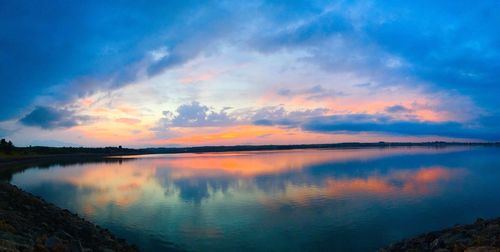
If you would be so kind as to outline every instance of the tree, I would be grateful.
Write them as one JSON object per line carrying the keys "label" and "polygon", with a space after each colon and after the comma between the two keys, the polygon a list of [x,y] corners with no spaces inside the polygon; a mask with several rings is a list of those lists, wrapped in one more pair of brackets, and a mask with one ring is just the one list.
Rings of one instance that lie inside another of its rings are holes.
{"label": "tree", "polygon": [[0,142],[0,152],[6,152],[7,143],[5,139],[1,139]]}
{"label": "tree", "polygon": [[5,139],[1,139],[0,142],[0,152],[3,152],[8,154],[12,153],[12,152],[14,149],[15,148],[12,142],[10,141],[7,142]]}
{"label": "tree", "polygon": [[14,151],[14,146],[12,142],[11,141],[7,141],[9,142],[6,144],[5,152],[8,154],[12,153],[13,149]]}

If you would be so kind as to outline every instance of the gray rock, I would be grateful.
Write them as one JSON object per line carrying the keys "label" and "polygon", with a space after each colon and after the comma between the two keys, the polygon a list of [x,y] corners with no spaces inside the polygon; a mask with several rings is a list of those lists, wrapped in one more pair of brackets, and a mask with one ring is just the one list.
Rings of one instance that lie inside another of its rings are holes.
{"label": "gray rock", "polygon": [[63,244],[61,240],[58,237],[54,236],[50,236],[45,242],[45,246],[49,249],[55,249],[60,247],[64,245]]}
{"label": "gray rock", "polygon": [[438,238],[436,238],[430,245],[431,249],[435,250],[436,249],[440,248],[444,246],[444,244],[442,240]]}
{"label": "gray rock", "polygon": [[73,252],[84,252],[84,250],[79,240],[73,240],[72,242],[71,240],[70,247],[70,251]]}

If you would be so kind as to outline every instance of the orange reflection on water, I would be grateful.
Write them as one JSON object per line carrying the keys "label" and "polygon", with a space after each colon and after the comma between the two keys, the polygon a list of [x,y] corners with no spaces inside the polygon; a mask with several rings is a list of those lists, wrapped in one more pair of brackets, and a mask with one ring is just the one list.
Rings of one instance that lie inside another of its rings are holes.
{"label": "orange reflection on water", "polygon": [[123,163],[121,166],[116,163],[105,163],[99,164],[85,165],[85,169],[80,169],[78,173],[72,173],[66,172],[60,173],[58,179],[74,185],[85,190],[86,189],[89,191],[86,200],[86,212],[87,214],[93,211],[93,206],[102,206],[112,202],[120,206],[125,207],[135,203],[140,199],[144,190],[151,185],[155,175],[155,169],[152,167],[140,167],[131,163]]}
{"label": "orange reflection on water", "polygon": [[449,179],[452,175],[450,172],[450,170],[442,167],[436,167],[432,168],[419,170],[415,176],[415,180],[419,182],[428,183],[433,182],[444,179]]}
{"label": "orange reflection on water", "polygon": [[420,195],[421,194],[429,194],[435,191],[436,188],[435,183],[452,179],[463,175],[463,170],[459,169],[449,169],[442,167],[429,167],[416,170],[393,171],[386,175],[382,176],[375,175],[365,179],[338,180],[332,179],[328,180],[326,188],[329,196],[344,195],[350,195],[356,193],[363,193],[378,194],[382,195],[387,194],[396,194],[400,193]]}
{"label": "orange reflection on water", "polygon": [[[279,201],[289,201],[301,204],[306,204],[311,200],[317,198],[348,198],[357,195],[368,195],[384,197],[417,196],[429,195],[438,192],[441,187],[440,183],[454,179],[464,178],[465,170],[458,168],[453,169],[441,167],[427,167],[414,170],[395,170],[383,175],[374,174],[364,178],[339,178],[331,177],[327,178],[322,186],[301,186],[289,185]],[[275,199],[261,198],[264,203],[272,206],[276,204]]]}
{"label": "orange reflection on water", "polygon": [[184,154],[176,156],[163,155],[162,158],[154,159],[152,162],[155,167],[167,167],[172,170],[170,174],[174,178],[204,176],[218,176],[222,174],[233,176],[246,177],[251,177],[259,175],[283,173],[287,171],[298,170],[308,167],[325,163],[331,163],[355,160],[364,160],[376,158],[381,158],[386,156],[407,154],[411,153],[416,154],[456,151],[458,148],[441,149],[423,148],[366,148],[366,149],[304,150],[280,151],[254,152],[216,153],[196,154]]}
{"label": "orange reflection on water", "polygon": [[[334,164],[356,160],[371,160],[386,156],[457,151],[457,148],[436,149],[426,148],[390,148],[382,149],[374,148],[370,149],[317,150],[223,153],[167,155],[149,156],[120,163],[102,163],[81,165],[74,169],[61,169],[49,180],[57,180],[72,184],[85,191],[83,200],[87,214],[112,203],[122,207],[126,207],[144,200],[152,201],[165,200],[167,190],[173,191],[173,197],[178,197],[183,189],[175,182],[189,179],[190,185],[204,191],[210,185],[204,180],[208,177],[215,179],[222,178],[229,182],[228,188],[235,195],[252,198],[267,205],[272,205],[284,201],[290,201],[305,204],[313,198],[343,198],[355,195],[371,195],[389,197],[397,197],[401,195],[427,195],[438,191],[442,182],[459,178],[465,173],[462,169],[451,169],[439,166],[416,169],[394,169],[382,173],[377,169],[368,168],[362,175],[357,175],[346,169],[363,169],[363,163],[344,167],[335,167]],[[285,184],[285,188],[278,187],[277,191],[259,187],[254,178],[263,175],[271,175],[272,183]],[[323,176],[313,176],[307,172],[308,168],[324,164],[333,171],[342,171],[340,176],[330,172]],[[207,197],[217,192],[221,188],[212,188]],[[301,183],[291,182],[289,176],[300,179]],[[39,180],[47,179],[49,175],[37,175]],[[278,175],[288,173],[284,178]]]}

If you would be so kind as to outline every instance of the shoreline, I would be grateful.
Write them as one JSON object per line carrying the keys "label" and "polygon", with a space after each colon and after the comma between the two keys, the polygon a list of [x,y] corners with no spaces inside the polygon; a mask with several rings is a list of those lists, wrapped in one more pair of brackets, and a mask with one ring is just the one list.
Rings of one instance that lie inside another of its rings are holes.
{"label": "shoreline", "polygon": [[439,251],[443,252],[450,251],[483,252],[500,252],[500,217],[497,218],[486,220],[479,218],[472,224],[458,225],[440,230],[426,233],[407,239],[399,241],[379,250],[379,252],[412,251]]}
{"label": "shoreline", "polygon": [[62,209],[39,198],[9,183],[4,182],[0,182],[0,251],[119,251],[134,252],[140,250],[134,245],[129,244],[123,239],[117,238],[108,230],[100,227],[92,223],[65,209]]}
{"label": "shoreline", "polygon": [[377,148],[418,147],[440,148],[464,146],[465,147],[478,147],[482,146],[487,147],[500,147],[500,142],[441,142],[437,141],[435,142],[353,142],[318,144],[271,145],[248,145],[218,146],[167,147],[156,147],[135,149],[110,147],[98,148],[76,147],[45,147],[41,146],[31,147],[16,147],[15,154],[6,154],[0,155],[0,167],[12,165],[21,165],[25,163],[31,163],[45,161],[55,161],[93,159],[104,159],[111,156],[117,157],[126,156],[154,154],[211,153],[254,151],[293,150],[320,149],[344,149]]}
{"label": "shoreline", "polygon": [[124,159],[118,159],[114,160],[110,158],[107,158],[111,155],[103,154],[63,154],[61,155],[44,155],[28,156],[18,157],[10,159],[0,159],[0,182],[9,182],[13,174],[30,168],[37,167],[41,168],[56,164],[63,166],[68,165],[80,163],[105,162],[120,162]]}

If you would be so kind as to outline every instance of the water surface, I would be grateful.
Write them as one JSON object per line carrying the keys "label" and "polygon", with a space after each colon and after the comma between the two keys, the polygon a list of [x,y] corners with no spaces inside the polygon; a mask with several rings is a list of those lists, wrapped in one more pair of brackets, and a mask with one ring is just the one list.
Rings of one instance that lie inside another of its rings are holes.
{"label": "water surface", "polygon": [[145,251],[185,250],[192,251],[372,251],[393,241],[460,223],[472,222],[478,217],[488,218],[500,216],[500,148],[473,147],[441,148],[398,148],[345,149],[339,150],[306,150],[201,154],[149,155],[120,159],[116,158],[113,162],[87,163],[62,166],[57,165],[41,168],[35,167],[13,175],[12,183],[59,206],[76,212],[136,244]]}

